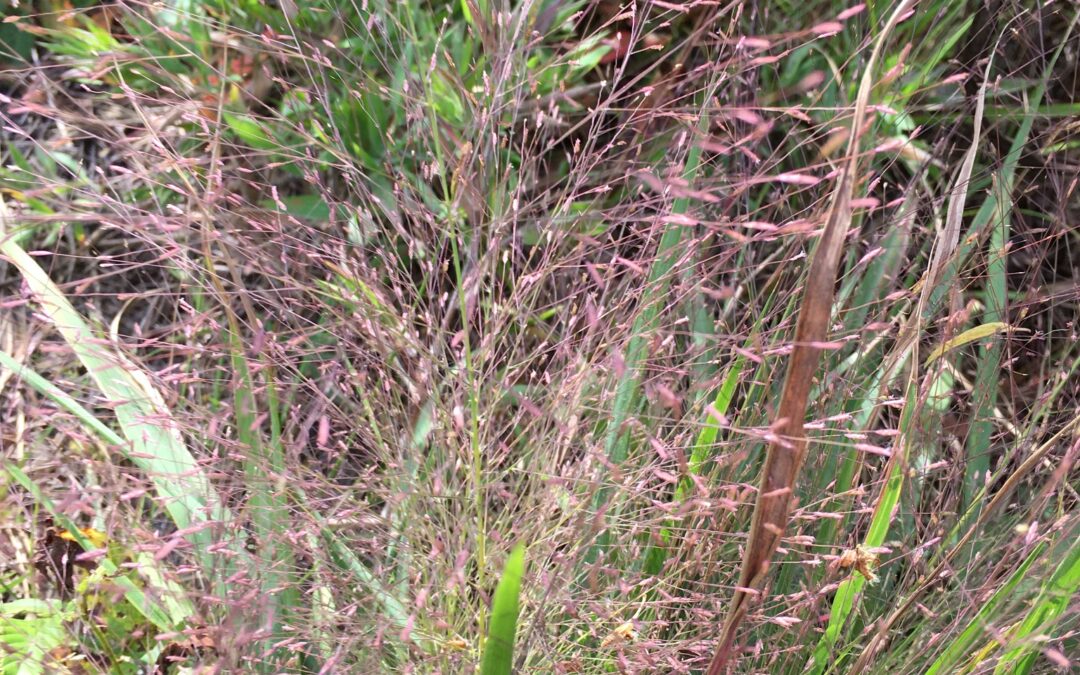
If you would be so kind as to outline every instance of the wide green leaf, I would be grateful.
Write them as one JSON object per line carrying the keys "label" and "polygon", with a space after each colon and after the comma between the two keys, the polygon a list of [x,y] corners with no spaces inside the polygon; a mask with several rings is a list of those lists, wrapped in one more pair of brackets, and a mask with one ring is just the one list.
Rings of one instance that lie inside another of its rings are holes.
{"label": "wide green leaf", "polygon": [[513,550],[505,564],[502,576],[496,588],[488,633],[485,643],[481,668],[481,675],[508,675],[513,672],[513,652],[519,612],[519,595],[525,563],[525,544],[518,544]]}

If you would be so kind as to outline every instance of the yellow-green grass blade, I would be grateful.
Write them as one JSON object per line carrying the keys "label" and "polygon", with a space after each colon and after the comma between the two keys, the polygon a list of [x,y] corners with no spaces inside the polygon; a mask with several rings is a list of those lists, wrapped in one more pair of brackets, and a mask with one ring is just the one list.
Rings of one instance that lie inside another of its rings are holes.
{"label": "yellow-green grass blade", "polygon": [[928,367],[947,353],[960,347],[1010,329],[1008,325],[1000,321],[989,321],[961,332],[960,334],[946,341],[931,351],[925,361],[924,366]]}
{"label": "yellow-green grass blade", "polygon": [[[705,412],[704,422],[693,443],[687,466],[688,475],[678,480],[671,504],[679,505],[690,496],[694,484],[693,476],[702,476],[709,464],[722,426],[722,418],[726,416],[734,399],[740,383],[747,379],[744,375],[747,360],[744,355],[737,352],[731,363],[720,387],[716,392],[711,408]],[[655,576],[660,574],[668,558],[675,521],[670,521],[659,531],[659,539],[650,541],[644,557],[643,571],[646,575]],[[765,319],[776,298],[775,294],[770,295],[762,312],[751,329],[751,335],[743,344],[744,349],[751,351],[763,328]],[[757,380],[757,376],[750,376],[751,381]]]}
{"label": "yellow-green grass blade", "polygon": [[[6,237],[6,208],[0,200],[0,250],[20,272],[42,310],[67,343],[111,406],[127,443],[122,445],[126,457],[146,473],[153,484],[162,506],[179,529],[187,529],[198,522],[228,522],[228,514],[205,472],[188,450],[164,400],[146,373],[95,333],[33,258],[11,239]],[[187,538],[202,552],[214,541],[210,528],[194,528]],[[212,563],[210,556],[202,553],[203,563],[208,569]]]}

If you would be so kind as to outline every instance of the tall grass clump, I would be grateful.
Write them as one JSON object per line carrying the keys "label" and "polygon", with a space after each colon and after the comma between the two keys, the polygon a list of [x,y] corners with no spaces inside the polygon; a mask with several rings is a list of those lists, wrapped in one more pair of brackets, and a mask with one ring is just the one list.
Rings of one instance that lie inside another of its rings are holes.
{"label": "tall grass clump", "polygon": [[1067,3],[912,0],[858,3],[535,0],[94,3],[81,0],[12,5],[0,31],[0,672],[530,673],[1066,672],[1076,667],[1080,433],[1077,146],[1077,8]]}

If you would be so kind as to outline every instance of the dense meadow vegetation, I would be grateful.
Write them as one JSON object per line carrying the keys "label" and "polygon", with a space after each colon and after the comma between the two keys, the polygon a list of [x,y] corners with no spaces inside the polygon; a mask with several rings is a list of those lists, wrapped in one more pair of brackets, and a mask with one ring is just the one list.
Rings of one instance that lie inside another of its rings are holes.
{"label": "dense meadow vegetation", "polygon": [[4,2],[0,52],[0,675],[52,673],[1051,673],[1080,668],[1080,347],[1080,7],[1064,0],[141,0]]}

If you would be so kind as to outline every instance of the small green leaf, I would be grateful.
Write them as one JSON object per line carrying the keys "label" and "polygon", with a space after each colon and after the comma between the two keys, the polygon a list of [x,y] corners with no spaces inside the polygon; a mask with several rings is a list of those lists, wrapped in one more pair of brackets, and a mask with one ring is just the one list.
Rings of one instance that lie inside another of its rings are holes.
{"label": "small green leaf", "polygon": [[278,201],[270,200],[264,200],[261,205],[269,209],[280,210],[279,204],[284,206],[284,212],[297,218],[317,223],[323,223],[330,220],[331,208],[320,195],[307,194],[283,197]]}
{"label": "small green leaf", "polygon": [[268,136],[261,125],[249,118],[226,112],[222,116],[229,127],[239,138],[244,143],[257,150],[276,150],[281,147]]}
{"label": "small green leaf", "polygon": [[598,34],[581,42],[569,55],[570,62],[574,70],[578,72],[588,72],[598,66],[601,61],[613,48],[609,45],[601,43],[603,36]]}

